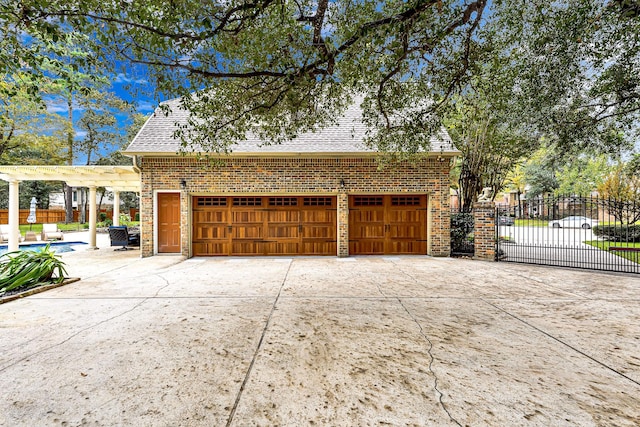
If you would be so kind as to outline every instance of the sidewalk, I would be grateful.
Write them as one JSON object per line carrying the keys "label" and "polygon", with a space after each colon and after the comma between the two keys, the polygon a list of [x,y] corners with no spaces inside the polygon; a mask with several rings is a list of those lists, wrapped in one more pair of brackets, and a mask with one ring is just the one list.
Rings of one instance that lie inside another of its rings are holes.
{"label": "sidewalk", "polygon": [[[74,251],[59,254],[61,258],[65,263],[69,277],[78,277],[85,280],[111,273],[123,268],[131,268],[139,271],[143,268],[150,271],[184,261],[184,257],[177,255],[148,257],[142,263],[139,248],[131,248],[127,251],[117,250],[121,247],[111,247],[109,235],[105,233],[97,233],[96,238],[96,245],[98,249],[89,249],[87,245],[73,246]],[[89,231],[82,232],[71,232],[65,233],[65,241],[70,242],[79,241],[89,243]]]}

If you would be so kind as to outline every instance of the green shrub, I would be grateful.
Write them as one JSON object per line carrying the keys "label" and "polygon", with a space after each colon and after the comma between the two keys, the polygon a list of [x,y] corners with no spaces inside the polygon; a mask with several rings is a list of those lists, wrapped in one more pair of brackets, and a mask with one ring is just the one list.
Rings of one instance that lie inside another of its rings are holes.
{"label": "green shrub", "polygon": [[640,242],[640,225],[624,225],[618,224],[616,225],[602,225],[594,226],[592,230],[595,235],[604,239],[605,240],[615,242]]}
{"label": "green shrub", "polygon": [[0,256],[0,295],[12,290],[19,288],[27,288],[35,286],[41,283],[45,283],[49,282],[60,283],[64,280],[66,273],[63,263],[48,246],[39,251],[28,250],[26,251],[13,251]]}
{"label": "green shrub", "polygon": [[99,215],[99,222],[105,222],[105,221],[107,218],[107,214],[104,212],[100,212]]}
{"label": "green shrub", "polygon": [[457,247],[466,241],[470,241],[474,238],[469,235],[474,229],[474,218],[472,213],[456,213],[451,215],[451,232],[450,230],[452,245]]}
{"label": "green shrub", "polygon": [[95,225],[99,228],[102,228],[111,226],[113,224],[112,220],[107,218],[103,221],[96,224],[98,225]]}
{"label": "green shrub", "polygon": [[130,215],[125,213],[121,213],[119,217],[119,221],[120,225],[123,225],[130,226],[132,221]]}

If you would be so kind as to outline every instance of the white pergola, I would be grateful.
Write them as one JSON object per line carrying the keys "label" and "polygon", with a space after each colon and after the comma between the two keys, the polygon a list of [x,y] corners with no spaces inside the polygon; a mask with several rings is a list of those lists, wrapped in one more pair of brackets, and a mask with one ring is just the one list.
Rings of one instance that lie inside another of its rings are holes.
{"label": "white pergola", "polygon": [[141,186],[139,169],[134,166],[13,166],[0,166],[0,179],[9,182],[9,224],[10,232],[8,244],[9,251],[13,251],[18,249],[20,237],[19,226],[19,182],[24,181],[63,181],[72,187],[85,187],[89,189],[89,198],[90,204],[89,213],[90,249],[96,249],[96,223],[97,219],[96,192],[96,187],[105,187],[114,193],[114,225],[118,225],[119,217],[120,193],[125,191],[140,192]]}

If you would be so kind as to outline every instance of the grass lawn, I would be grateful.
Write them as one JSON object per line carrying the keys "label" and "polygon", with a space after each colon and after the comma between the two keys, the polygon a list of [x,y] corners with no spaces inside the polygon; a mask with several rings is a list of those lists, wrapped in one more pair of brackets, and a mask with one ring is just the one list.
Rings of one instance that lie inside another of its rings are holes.
{"label": "grass lawn", "polygon": [[544,227],[548,227],[549,222],[548,220],[532,219],[515,219],[515,225],[518,226]]}
{"label": "grass lawn", "polygon": [[[64,232],[67,231],[84,231],[89,229],[89,223],[81,223],[76,222],[67,224],[63,223],[58,223],[58,229]],[[24,236],[27,231],[32,231],[37,234],[41,233],[42,229],[42,223],[37,223],[32,225],[26,224],[19,225],[20,233]],[[140,221],[133,221],[125,225],[132,226],[138,226]],[[98,227],[102,226],[98,222]]]}
{"label": "grass lawn", "polygon": [[[67,224],[63,223],[58,223],[58,228],[62,231],[80,231],[87,230],[90,224],[82,224],[75,222],[77,223],[71,223]],[[42,232],[42,224],[40,223],[30,225],[28,224],[22,224],[19,226],[20,232],[23,236],[27,231],[32,231],[38,234]]]}
{"label": "grass lawn", "polygon": [[[617,242],[601,241],[594,241],[585,241],[585,243],[598,248],[602,250],[609,251],[610,247],[615,247],[636,248],[640,249],[640,243]],[[614,251],[609,252],[622,257],[634,262],[640,264],[640,252]]]}

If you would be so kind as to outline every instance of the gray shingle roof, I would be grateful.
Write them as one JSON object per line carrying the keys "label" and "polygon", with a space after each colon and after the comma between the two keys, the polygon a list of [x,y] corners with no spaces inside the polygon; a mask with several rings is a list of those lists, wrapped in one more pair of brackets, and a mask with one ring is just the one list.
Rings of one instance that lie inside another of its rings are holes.
{"label": "gray shingle roof", "polygon": [[[280,154],[311,153],[324,154],[374,153],[375,151],[367,148],[363,142],[366,132],[366,128],[361,119],[361,111],[358,105],[351,105],[334,125],[312,132],[308,132],[300,135],[295,139],[272,145],[265,145],[264,141],[251,137],[231,147],[234,154],[265,154],[269,153]],[[180,140],[174,138],[173,134],[176,129],[176,123],[186,123],[189,113],[180,107],[180,99],[176,99],[162,103],[170,106],[172,113],[167,116],[157,108],[124,152],[130,155],[159,154],[175,154],[180,148]],[[451,155],[459,152],[453,147],[450,137],[444,129],[437,136],[431,139],[431,151]]]}

